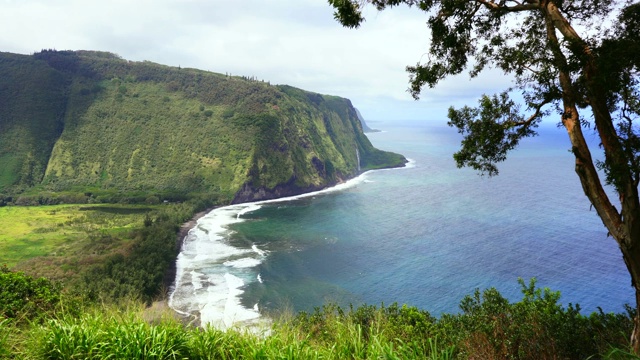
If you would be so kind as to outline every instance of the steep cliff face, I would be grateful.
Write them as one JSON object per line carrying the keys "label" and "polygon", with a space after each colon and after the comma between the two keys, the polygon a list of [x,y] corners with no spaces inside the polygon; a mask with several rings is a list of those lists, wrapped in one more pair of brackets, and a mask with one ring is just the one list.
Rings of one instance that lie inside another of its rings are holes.
{"label": "steep cliff face", "polygon": [[357,108],[355,108],[357,116],[361,123],[363,130],[363,132],[367,133],[368,132],[380,132],[380,130],[370,128],[366,123],[365,119],[363,117]]}
{"label": "steep cliff face", "polygon": [[38,184],[42,179],[53,146],[63,129],[63,119],[65,111],[65,100],[68,78],[45,63],[28,56],[0,53],[0,191],[4,188],[17,185],[29,187]]}
{"label": "steep cliff face", "polygon": [[348,99],[311,93],[287,86],[279,86],[282,95],[277,104],[261,117],[253,159],[248,180],[236,195],[234,202],[241,202],[287,196],[320,189],[355,176],[360,172],[369,169],[402,165],[405,161],[402,156],[375,149],[364,134],[354,108]]}
{"label": "steep cliff face", "polygon": [[0,61],[0,116],[0,166],[0,191],[37,185],[47,190],[62,191],[73,189],[104,189],[116,191],[154,191],[191,194],[214,194],[228,201],[241,202],[296,194],[325,187],[354,176],[364,169],[402,165],[406,161],[402,156],[374,149],[364,134],[355,109],[347,99],[312,93],[286,86],[273,86],[265,82],[190,69],[182,69],[145,62],[130,62],[108,53],[82,51],[76,52],[45,51],[31,56],[1,53]]}

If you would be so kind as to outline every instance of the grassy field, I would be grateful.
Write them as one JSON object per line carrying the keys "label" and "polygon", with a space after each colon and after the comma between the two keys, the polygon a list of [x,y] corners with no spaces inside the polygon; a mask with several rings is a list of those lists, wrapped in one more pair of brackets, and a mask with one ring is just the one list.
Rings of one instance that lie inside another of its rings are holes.
{"label": "grassy field", "polygon": [[145,219],[149,212],[161,206],[157,205],[152,206],[100,204],[94,205],[62,205],[22,207],[14,206],[0,207],[0,263],[34,275],[60,279],[72,275],[78,265],[91,263],[103,256],[117,252],[126,251],[128,239],[127,234],[133,229],[142,227]]}

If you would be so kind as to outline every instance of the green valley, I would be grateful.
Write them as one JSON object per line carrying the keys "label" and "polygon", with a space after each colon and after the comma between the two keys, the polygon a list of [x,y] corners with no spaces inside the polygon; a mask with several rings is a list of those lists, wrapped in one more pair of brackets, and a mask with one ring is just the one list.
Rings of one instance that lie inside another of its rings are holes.
{"label": "green valley", "polygon": [[0,263],[14,270],[63,282],[66,290],[90,300],[117,301],[128,296],[150,303],[173,281],[172,268],[179,249],[175,238],[180,226],[198,212],[220,205],[298,194],[334,185],[368,169],[401,166],[407,161],[403,156],[375,149],[364,134],[356,111],[349,100],[248,78],[166,66],[146,61],[133,63],[108,52],[43,50],[30,56],[0,52],[0,227]]}

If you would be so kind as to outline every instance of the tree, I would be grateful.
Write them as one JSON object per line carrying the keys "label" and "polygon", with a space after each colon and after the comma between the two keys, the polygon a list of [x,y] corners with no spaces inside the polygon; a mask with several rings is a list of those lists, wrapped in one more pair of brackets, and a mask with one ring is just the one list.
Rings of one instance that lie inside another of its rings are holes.
{"label": "tree", "polygon": [[[449,125],[457,128],[463,136],[460,150],[453,156],[459,166],[469,166],[489,175],[496,175],[498,171],[496,164],[505,159],[508,151],[516,147],[522,138],[537,135],[535,129],[543,118],[555,112],[568,134],[575,159],[575,169],[584,191],[609,233],[618,243],[631,278],[636,297],[636,309],[640,310],[640,205],[638,193],[640,178],[640,131],[636,123],[640,118],[640,99],[638,82],[640,63],[640,4],[632,4],[629,0],[328,0],[335,9],[334,17],[347,27],[356,28],[364,21],[362,10],[368,2],[380,11],[396,6],[407,5],[425,12],[430,29],[431,41],[426,62],[407,67],[410,77],[409,91],[417,100],[424,87],[434,88],[440,80],[468,69],[472,78],[491,66],[515,78],[513,88],[494,96],[483,95],[477,108],[448,109]],[[600,139],[605,161],[595,161],[582,132],[593,125]],[[640,311],[636,311],[631,339],[632,349],[640,355]],[[613,186],[620,199],[620,211],[604,191],[604,184]],[[509,97],[517,91],[523,100],[523,107]],[[599,176],[598,168],[605,174],[604,182]],[[521,106],[529,112],[528,116],[522,115]]]}

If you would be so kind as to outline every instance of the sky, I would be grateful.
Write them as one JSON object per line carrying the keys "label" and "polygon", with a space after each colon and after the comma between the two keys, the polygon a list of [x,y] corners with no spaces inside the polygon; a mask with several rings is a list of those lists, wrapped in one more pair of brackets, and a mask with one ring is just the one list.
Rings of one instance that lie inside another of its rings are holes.
{"label": "sky", "polygon": [[134,62],[146,60],[165,65],[187,67],[235,75],[253,76],[275,84],[286,84],[310,91],[349,98],[368,122],[406,120],[445,123],[448,106],[476,105],[481,93],[494,94],[510,86],[510,80],[498,72],[489,72],[471,81],[466,74],[444,80],[434,89],[425,89],[417,102],[407,93],[408,77],[404,67],[426,60],[428,41],[427,15],[416,8],[401,7],[378,12],[371,7],[365,9],[366,22],[358,29],[343,28],[333,17],[333,9],[325,0],[26,0],[0,0],[0,51],[24,54],[30,54],[44,49],[109,51]]}

